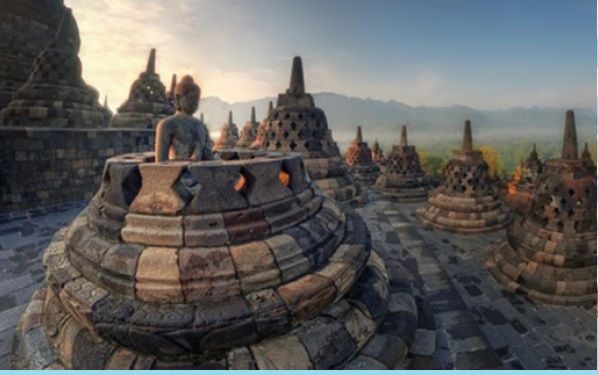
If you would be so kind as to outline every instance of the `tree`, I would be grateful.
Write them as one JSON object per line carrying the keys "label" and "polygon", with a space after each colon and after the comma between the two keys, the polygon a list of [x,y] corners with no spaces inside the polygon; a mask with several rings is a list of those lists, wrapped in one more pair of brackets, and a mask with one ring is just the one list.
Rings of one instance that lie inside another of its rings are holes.
{"label": "tree", "polygon": [[502,178],[504,175],[504,169],[500,158],[496,149],[490,146],[486,145],[481,145],[483,146],[478,147],[482,154],[483,158],[489,166],[489,173],[492,178]]}

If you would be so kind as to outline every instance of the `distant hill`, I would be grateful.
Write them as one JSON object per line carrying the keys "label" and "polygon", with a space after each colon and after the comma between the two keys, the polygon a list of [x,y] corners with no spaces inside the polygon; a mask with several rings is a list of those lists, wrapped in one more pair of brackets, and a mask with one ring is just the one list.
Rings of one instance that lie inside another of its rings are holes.
{"label": "distant hill", "polygon": [[[552,140],[556,141],[561,139],[566,108],[538,107],[520,107],[501,110],[480,110],[463,106],[442,107],[410,106],[400,102],[365,99],[324,92],[313,95],[317,106],[325,111],[335,139],[343,151],[354,136],[356,126],[361,125],[364,130],[364,138],[370,142],[377,137],[387,149],[398,140],[398,129],[401,124],[409,124],[409,142],[421,146],[443,143],[459,143],[462,127],[465,119],[470,119],[473,125],[474,141],[490,144],[507,140],[527,138],[540,141]],[[266,114],[269,99],[276,105],[274,97],[245,102],[228,103],[216,97],[207,97],[202,99],[199,112],[203,112],[207,123],[212,133],[217,133],[227,119],[229,109],[233,111],[235,124],[240,128],[249,119],[251,106],[255,106],[259,122]],[[579,139],[594,143],[596,132],[596,113],[594,109],[574,108],[575,112]]]}

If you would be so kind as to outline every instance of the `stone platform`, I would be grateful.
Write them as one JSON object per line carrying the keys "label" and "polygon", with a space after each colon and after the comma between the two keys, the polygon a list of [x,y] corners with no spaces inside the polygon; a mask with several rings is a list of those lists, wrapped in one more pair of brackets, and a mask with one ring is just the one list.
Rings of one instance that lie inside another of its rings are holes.
{"label": "stone platform", "polygon": [[[388,324],[386,332],[375,336],[351,365],[357,368],[381,369],[388,368],[388,353],[394,353],[393,361],[404,356],[404,369],[486,369],[490,368],[521,369],[594,369],[596,365],[595,311],[576,307],[559,307],[535,305],[517,295],[505,291],[483,268],[489,246],[503,239],[504,232],[470,236],[426,230],[414,219],[413,214],[418,205],[392,203],[370,191],[370,203],[358,210],[371,232],[372,244],[387,265],[388,276],[398,273],[408,277],[407,281],[413,284],[418,321],[408,352],[398,338],[403,334],[398,327]],[[43,283],[42,252],[58,229],[74,219],[88,203],[83,203],[0,215],[0,368],[7,369],[16,324],[34,292]],[[399,300],[400,294],[388,300]],[[391,295],[400,293],[391,289]],[[391,348],[387,353],[382,348]]]}

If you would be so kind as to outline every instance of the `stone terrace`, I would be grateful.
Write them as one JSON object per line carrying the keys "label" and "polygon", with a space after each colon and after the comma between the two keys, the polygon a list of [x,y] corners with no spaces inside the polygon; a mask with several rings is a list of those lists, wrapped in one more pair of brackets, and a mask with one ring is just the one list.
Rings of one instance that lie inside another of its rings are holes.
{"label": "stone terrace", "polygon": [[[359,210],[370,229],[375,248],[397,260],[388,264],[398,271],[403,265],[416,275],[414,282],[421,295],[417,297],[419,320],[414,342],[408,355],[410,369],[478,369],[482,368],[529,369],[596,369],[596,324],[594,311],[575,307],[536,306],[518,296],[506,292],[483,268],[490,243],[505,239],[505,230],[489,234],[470,236],[424,230],[413,216],[418,204],[394,204],[370,192],[370,203]],[[81,202],[21,213],[0,214],[0,369],[8,368],[9,354],[15,325],[35,289],[43,283],[44,273],[41,258],[44,249],[57,229],[71,221],[87,203]],[[375,365],[376,359],[364,358],[368,363]]]}

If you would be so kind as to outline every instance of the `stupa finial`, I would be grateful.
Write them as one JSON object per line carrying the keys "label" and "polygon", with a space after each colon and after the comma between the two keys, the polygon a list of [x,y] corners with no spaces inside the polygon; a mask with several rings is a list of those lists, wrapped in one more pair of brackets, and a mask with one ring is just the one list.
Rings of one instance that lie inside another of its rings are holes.
{"label": "stupa finial", "polygon": [[251,107],[251,120],[250,118],[251,123],[255,123],[256,121],[256,116],[255,107]]}
{"label": "stupa finial", "polygon": [[402,125],[401,129],[400,140],[400,146],[406,146],[408,145],[407,134],[407,127],[406,125]]}
{"label": "stupa finial", "polygon": [[465,120],[463,138],[462,147],[462,151],[472,151],[473,149],[473,142],[472,138],[471,121],[469,120]]}
{"label": "stupa finial", "polygon": [[566,114],[564,135],[562,153],[562,159],[567,159],[574,160],[578,159],[578,150],[576,128],[575,122],[574,111],[572,110],[567,110]]}
{"label": "stupa finial", "polygon": [[175,90],[177,82],[177,77],[176,73],[172,75],[170,90],[170,95],[174,95]]}
{"label": "stupa finial", "polygon": [[228,122],[229,125],[233,124],[233,111],[231,111],[233,110],[229,111]]}
{"label": "stupa finial", "polygon": [[204,114],[202,111],[200,114],[200,120],[203,124],[204,122]]}
{"label": "stupa finial", "polygon": [[529,157],[530,160],[538,160],[538,154],[536,148],[536,143],[533,143],[533,147]]}
{"label": "stupa finial", "polygon": [[584,150],[582,151],[581,158],[584,160],[591,160],[591,154],[589,151],[588,144],[586,141],[584,145]]}
{"label": "stupa finial", "polygon": [[362,130],[361,126],[358,126],[356,131],[356,135],[355,142],[358,143],[363,143]]}
{"label": "stupa finial", "polygon": [[273,102],[271,101],[269,101],[268,110],[268,116],[272,113],[273,109]]}
{"label": "stupa finial", "polygon": [[151,74],[155,74],[156,70],[156,52],[155,48],[152,48],[149,56],[146,69],[146,73]]}
{"label": "stupa finial", "polygon": [[103,106],[104,108],[108,108],[108,98],[106,94],[105,96]]}
{"label": "stupa finial", "polygon": [[291,76],[289,89],[287,91],[288,94],[298,95],[297,96],[305,94],[305,89],[304,80],[301,57],[295,55],[293,62]]}

